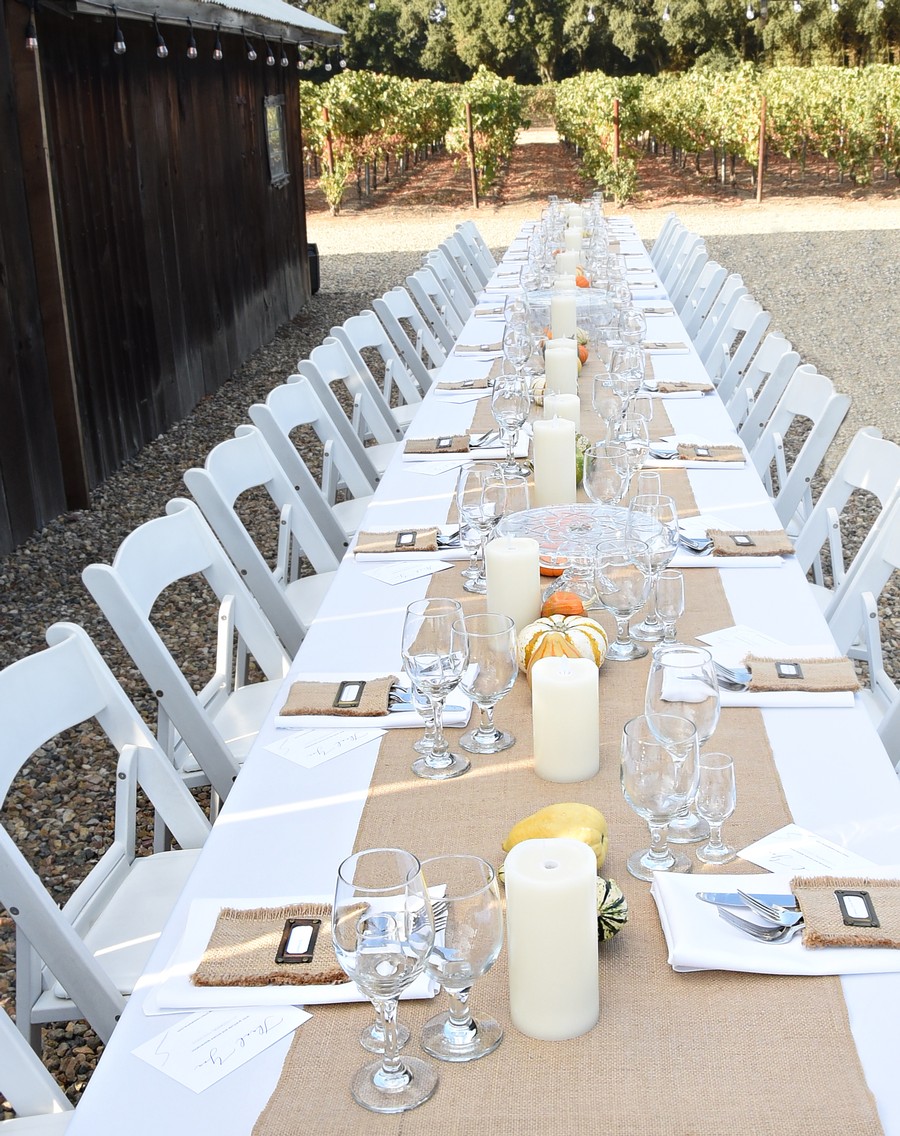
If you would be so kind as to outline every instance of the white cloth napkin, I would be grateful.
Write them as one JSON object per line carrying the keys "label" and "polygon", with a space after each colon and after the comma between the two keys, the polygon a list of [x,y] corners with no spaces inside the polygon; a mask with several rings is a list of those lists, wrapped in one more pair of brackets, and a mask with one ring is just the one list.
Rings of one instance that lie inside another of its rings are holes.
{"label": "white cloth napkin", "polygon": [[748,568],[759,569],[780,567],[783,562],[783,558],[779,556],[715,556],[711,554],[698,554],[680,545],[669,567],[674,569],[691,568],[713,568],[717,569]]}
{"label": "white cloth napkin", "polygon": [[[415,709],[407,711],[396,711],[373,717],[357,716],[303,715],[275,715],[275,727],[286,729],[310,728],[317,729],[342,728],[376,728],[380,729],[413,728],[424,729],[424,721]],[[453,727],[464,726],[468,723],[472,706],[470,699],[457,688],[448,696],[443,715],[443,725]],[[290,681],[304,681],[339,682],[350,677],[357,679],[375,678],[385,674],[382,672],[321,672],[290,675]],[[286,694],[279,694],[277,705],[281,706],[286,698]],[[408,686],[408,680],[402,680],[398,685]]]}
{"label": "white cloth napkin", "polygon": [[[706,890],[733,892],[740,888],[754,892],[785,893],[790,891],[790,875],[691,875],[657,873],[650,890],[656,902],[668,950],[668,962],[675,971],[720,970],[770,974],[818,975],[900,972],[900,950],[873,948],[832,948],[808,949],[803,946],[799,935],[789,942],[770,944],[759,942],[719,917],[716,906],[697,899],[696,892]],[[737,908],[735,914],[763,923],[748,910]]]}
{"label": "white cloth napkin", "polygon": [[[205,950],[221,909],[227,907],[236,908],[279,907],[297,903],[332,903],[331,895],[314,897],[211,898],[197,899],[192,902],[182,937],[162,971],[143,977],[141,985],[151,980],[155,984],[143,1004],[144,1013],[150,1016],[189,1010],[251,1006],[317,1005],[368,1001],[353,982],[325,986],[199,987],[190,983],[190,976],[196,969]],[[422,974],[401,996],[406,999],[435,997],[440,986]]]}

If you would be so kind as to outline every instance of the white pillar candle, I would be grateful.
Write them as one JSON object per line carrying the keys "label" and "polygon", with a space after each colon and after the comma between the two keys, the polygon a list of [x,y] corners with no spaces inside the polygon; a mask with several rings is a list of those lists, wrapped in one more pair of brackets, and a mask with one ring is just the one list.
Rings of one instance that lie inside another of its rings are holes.
{"label": "white pillar candle", "polygon": [[576,284],[574,274],[556,275],[552,282],[551,289],[552,292],[566,292],[571,293],[574,300]]}
{"label": "white pillar candle", "polygon": [[567,419],[573,422],[577,429],[580,425],[581,411],[580,399],[577,394],[549,392],[544,395],[543,419],[550,419],[557,417]]}
{"label": "white pillar candle", "polygon": [[558,349],[545,350],[544,364],[545,368],[546,390],[552,393],[577,395],[578,363],[577,349]]}
{"label": "white pillar candle", "polygon": [[594,1027],[599,1019],[599,975],[596,900],[597,857],[586,843],[571,838],[529,839],[513,847],[504,863],[507,916],[507,948],[511,1019],[516,1030],[539,1040],[563,1040],[580,1036]]}
{"label": "white pillar candle", "polygon": [[600,741],[599,724],[599,671],[593,660],[580,658],[550,657],[537,660],[530,669],[534,747],[535,772],[545,780],[562,783],[585,781],[598,774]]}
{"label": "white pillar candle", "polygon": [[577,321],[576,294],[572,291],[553,291],[550,298],[550,319],[553,338],[566,337],[572,337],[576,336]]}
{"label": "white pillar candle", "polygon": [[580,252],[582,246],[583,234],[580,224],[576,225],[570,224],[566,229],[564,234],[565,249]]}
{"label": "white pillar candle", "polygon": [[538,540],[530,538],[519,538],[504,536],[490,541],[485,547],[485,567],[487,583],[487,611],[509,616],[514,620],[517,632],[539,617],[542,599]]}
{"label": "white pillar candle", "polygon": [[557,254],[555,261],[555,271],[557,276],[570,276],[574,278],[579,264],[579,251],[565,251]]}
{"label": "white pillar candle", "polygon": [[535,487],[534,506],[541,507],[556,504],[570,504],[576,501],[575,455],[575,425],[566,419],[556,418],[548,421],[534,421],[533,426],[533,454]]}

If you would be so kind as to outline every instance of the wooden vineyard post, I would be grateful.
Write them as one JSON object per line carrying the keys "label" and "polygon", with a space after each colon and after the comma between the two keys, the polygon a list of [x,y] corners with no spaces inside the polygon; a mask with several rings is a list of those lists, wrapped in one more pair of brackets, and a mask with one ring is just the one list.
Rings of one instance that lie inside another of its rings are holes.
{"label": "wooden vineyard post", "polygon": [[758,152],[757,187],[756,200],[758,204],[762,202],[766,141],[766,123],[767,111],[766,96],[762,94],[760,112],[760,122]]}
{"label": "wooden vineyard post", "polygon": [[618,163],[620,152],[620,102],[618,98],[615,98],[613,104],[613,161],[616,166]]}
{"label": "wooden vineyard post", "polygon": [[321,111],[323,121],[326,125],[325,141],[326,147],[326,158],[329,173],[333,174],[335,170],[332,135],[328,125],[330,120],[328,108],[323,106]]}
{"label": "wooden vineyard post", "polygon": [[471,105],[468,101],[465,105],[465,112],[471,182],[472,199],[474,208],[478,210],[479,204],[474,134],[472,117]]}

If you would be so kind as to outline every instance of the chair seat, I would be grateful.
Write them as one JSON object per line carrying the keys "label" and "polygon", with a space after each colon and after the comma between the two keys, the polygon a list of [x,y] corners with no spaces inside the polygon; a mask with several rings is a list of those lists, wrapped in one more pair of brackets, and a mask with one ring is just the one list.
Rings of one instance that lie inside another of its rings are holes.
{"label": "chair seat", "polygon": [[343,502],[339,502],[333,506],[333,513],[346,534],[350,536],[354,535],[359,529],[365,514],[372,499],[371,495],[364,497],[354,498]]}
{"label": "chair seat", "polygon": [[378,474],[383,474],[401,443],[398,442],[394,443],[381,443],[372,445],[366,447],[366,453]]}
{"label": "chair seat", "polygon": [[234,691],[214,719],[215,726],[224,738],[229,749],[238,761],[244,760],[281,686],[280,678],[248,684]]}
{"label": "chair seat", "polygon": [[[84,936],[84,941],[121,994],[128,995],[133,991],[134,984],[144,971],[164,925],[192,870],[200,853],[199,849],[171,851],[138,857],[94,924]],[[54,981],[51,994],[56,998],[66,998],[67,994],[60,983]]]}
{"label": "chair seat", "polygon": [[407,428],[415,416],[419,408],[419,404],[403,404],[392,408],[391,413],[400,427]]}
{"label": "chair seat", "polygon": [[301,577],[286,586],[285,593],[288,601],[305,625],[309,625],[317,613],[325,596],[329,589],[336,573],[319,573],[314,575]]}

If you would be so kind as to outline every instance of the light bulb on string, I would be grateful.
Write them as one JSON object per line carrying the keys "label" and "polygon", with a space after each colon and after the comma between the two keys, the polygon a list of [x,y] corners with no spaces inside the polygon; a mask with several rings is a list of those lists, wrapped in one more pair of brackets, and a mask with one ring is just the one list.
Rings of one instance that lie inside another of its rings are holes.
{"label": "light bulb on string", "polygon": [[327,72],[332,72],[333,66],[329,58],[326,59],[324,66],[324,70]]}
{"label": "light bulb on string", "polygon": [[29,4],[29,14],[25,34],[25,48],[30,51],[35,51],[38,46],[38,41],[35,20],[34,16],[35,12],[35,4],[33,0]]}
{"label": "light bulb on string", "polygon": [[441,24],[447,17],[447,10],[446,6],[442,0],[439,1],[432,10],[430,14],[430,18],[433,23]]}
{"label": "light bulb on string", "polygon": [[880,11],[884,10],[885,4],[885,0],[876,0],[876,8]]}
{"label": "light bulb on string", "polygon": [[375,11],[377,6],[376,0],[369,0],[368,6],[370,11]]}
{"label": "light bulb on string", "polygon": [[242,31],[246,53],[248,61],[253,62],[257,59],[257,53],[252,43],[248,39],[245,31]]}
{"label": "light bulb on string", "polygon": [[306,46],[301,43],[297,43],[296,47],[298,56],[296,66],[298,70],[303,70],[305,65],[304,56],[307,50]]}
{"label": "light bulb on string", "polygon": [[802,11],[802,7],[801,0],[793,0],[793,10],[796,14],[800,14]]}
{"label": "light bulb on string", "polygon": [[168,55],[168,49],[159,27],[157,15],[154,13],[153,22],[157,40],[156,53],[159,59],[166,59]]}
{"label": "light bulb on string", "polygon": [[113,50],[116,55],[123,55],[127,51],[124,35],[119,24],[116,5],[112,7],[114,19],[114,37]]}
{"label": "light bulb on string", "polygon": [[662,20],[667,23],[671,18],[671,14],[670,9],[667,3],[662,15]]}
{"label": "light bulb on string", "polygon": [[220,36],[220,25],[216,25],[216,38],[213,53],[213,59],[220,62],[223,58],[223,51]]}
{"label": "light bulb on string", "polygon": [[186,55],[189,60],[195,60],[198,55],[198,51],[191,18],[188,18],[187,21],[189,29],[188,45]]}
{"label": "light bulb on string", "polygon": [[595,23],[596,17],[594,11],[593,5],[590,5],[587,12],[586,21],[591,24]]}
{"label": "light bulb on string", "polygon": [[287,68],[289,65],[289,60],[286,54],[283,37],[280,37],[280,64],[283,68]]}
{"label": "light bulb on string", "polygon": [[342,70],[347,68],[348,64],[346,58],[340,56],[339,61],[339,65]]}
{"label": "light bulb on string", "polygon": [[266,54],[265,61],[268,66],[275,66],[275,58],[266,36],[263,36],[263,41]]}
{"label": "light bulb on string", "polygon": [[507,21],[510,25],[514,24],[516,20],[516,16],[514,8],[511,4],[506,17]]}
{"label": "light bulb on string", "polygon": [[748,21],[754,20],[756,14],[752,5],[752,3],[748,3],[746,11],[746,17]]}
{"label": "light bulb on string", "polygon": [[831,5],[830,5],[832,13],[836,13],[840,11],[840,5],[838,0],[831,0]]}

